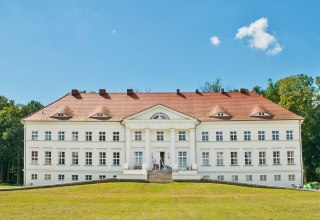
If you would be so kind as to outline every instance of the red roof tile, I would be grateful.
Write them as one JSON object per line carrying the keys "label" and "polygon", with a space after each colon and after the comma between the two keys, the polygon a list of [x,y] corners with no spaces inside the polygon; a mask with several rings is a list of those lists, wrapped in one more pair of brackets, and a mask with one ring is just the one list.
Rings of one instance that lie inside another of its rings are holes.
{"label": "red roof tile", "polygon": [[[244,93],[237,92],[215,93],[200,93],[182,92],[178,94],[176,92],[172,93],[135,93],[129,96],[125,93],[108,93],[103,96],[96,93],[81,93],[76,96],[69,94],[50,104],[41,110],[26,118],[22,121],[59,121],[60,119],[50,117],[59,110],[63,106],[68,106],[72,113],[72,117],[67,121],[101,121],[101,120],[89,117],[98,110],[99,106],[104,106],[108,111],[111,117],[106,121],[120,121],[126,117],[158,104],[164,105],[168,107],[196,118],[201,121],[241,120],[303,120],[303,118],[285,109],[257,94],[252,92]],[[210,117],[210,115],[216,106],[221,106],[221,109],[225,109],[232,117],[222,119]],[[260,107],[272,115],[269,119],[250,116],[256,105]]]}

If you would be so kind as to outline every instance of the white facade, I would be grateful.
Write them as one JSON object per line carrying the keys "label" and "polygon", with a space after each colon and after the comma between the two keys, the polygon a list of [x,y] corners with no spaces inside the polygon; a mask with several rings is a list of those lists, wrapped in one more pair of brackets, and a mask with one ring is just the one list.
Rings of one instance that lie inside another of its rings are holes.
{"label": "white facade", "polygon": [[[174,178],[207,178],[267,185],[284,186],[302,184],[301,144],[300,133],[300,120],[215,121],[211,122],[201,122],[194,118],[161,105],[158,105],[126,118],[120,122],[53,121],[25,121],[25,185],[43,185],[104,178],[118,178],[131,170],[138,169],[145,170],[155,168],[154,164],[167,165],[173,168]],[[151,119],[157,112],[165,115],[169,119]],[[64,140],[59,140],[59,132],[64,132]],[[78,132],[78,141],[72,136],[72,132]],[[193,175],[187,177],[183,176],[186,172]],[[52,140],[48,140],[50,131]],[[104,139],[101,132],[105,132]],[[119,131],[119,140],[116,136]]]}

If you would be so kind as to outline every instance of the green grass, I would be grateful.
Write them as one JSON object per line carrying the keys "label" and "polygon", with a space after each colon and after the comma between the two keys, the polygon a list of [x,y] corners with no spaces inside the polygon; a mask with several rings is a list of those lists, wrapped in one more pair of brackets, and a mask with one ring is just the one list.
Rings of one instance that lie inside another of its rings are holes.
{"label": "green grass", "polygon": [[10,188],[23,187],[21,186],[8,184],[4,183],[0,183],[0,189],[6,188]]}
{"label": "green grass", "polygon": [[39,189],[20,191],[0,191],[0,219],[7,219],[120,219],[320,219],[320,193],[288,190],[270,189],[264,189],[205,183],[181,183],[159,184],[137,183],[104,183],[89,185],[73,186],[57,188]]}

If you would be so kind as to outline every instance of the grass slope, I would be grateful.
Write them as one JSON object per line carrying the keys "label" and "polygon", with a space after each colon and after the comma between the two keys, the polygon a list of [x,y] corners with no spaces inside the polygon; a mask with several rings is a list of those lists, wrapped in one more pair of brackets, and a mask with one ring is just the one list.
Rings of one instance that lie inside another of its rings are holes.
{"label": "grass slope", "polygon": [[254,219],[320,219],[319,203],[320,199],[320,193],[288,190],[270,189],[264,189],[205,183],[181,183],[159,184],[133,183],[104,183],[102,184],[86,185],[57,188],[27,190],[23,191],[0,192],[0,219],[7,219],[129,219]]}

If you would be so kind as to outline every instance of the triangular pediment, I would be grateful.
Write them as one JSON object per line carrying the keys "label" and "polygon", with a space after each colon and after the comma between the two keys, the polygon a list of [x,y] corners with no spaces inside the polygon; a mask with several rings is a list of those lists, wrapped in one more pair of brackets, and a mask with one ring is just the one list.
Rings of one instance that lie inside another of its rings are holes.
{"label": "triangular pediment", "polygon": [[178,111],[169,107],[165,106],[161,104],[157,104],[134,114],[123,119],[126,120],[159,120],[157,121],[164,120],[197,120],[197,119],[184,113]]}

